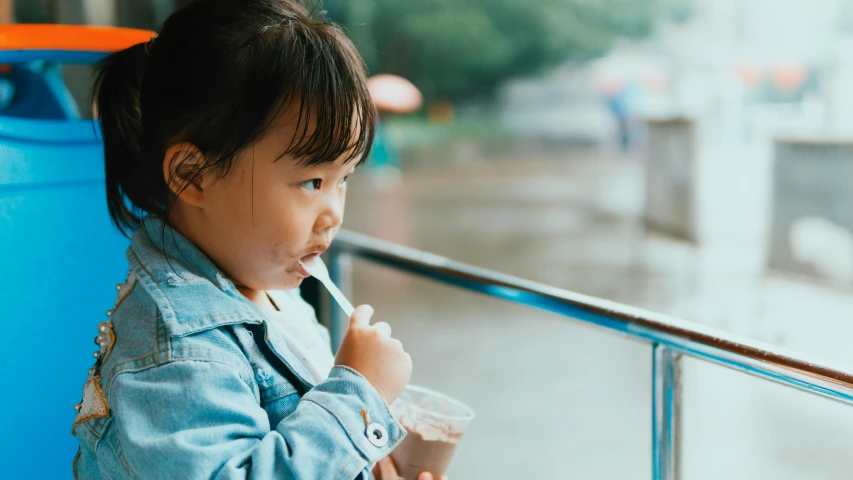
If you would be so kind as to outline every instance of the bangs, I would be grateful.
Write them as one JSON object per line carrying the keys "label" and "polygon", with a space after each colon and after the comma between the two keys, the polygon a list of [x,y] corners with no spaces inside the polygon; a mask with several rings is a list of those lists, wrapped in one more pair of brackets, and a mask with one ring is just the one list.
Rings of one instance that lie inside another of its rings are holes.
{"label": "bangs", "polygon": [[345,164],[357,159],[360,165],[371,150],[376,127],[376,110],[366,85],[365,67],[355,48],[339,28],[331,23],[320,23],[310,26],[285,20],[281,26],[265,27],[258,40],[264,47],[279,50],[265,57],[267,61],[263,68],[268,88],[257,90],[269,92],[264,100],[269,110],[264,131],[278,118],[286,112],[295,112],[296,120],[295,134],[282,156],[293,156],[301,165],[310,166],[332,163],[344,159]]}

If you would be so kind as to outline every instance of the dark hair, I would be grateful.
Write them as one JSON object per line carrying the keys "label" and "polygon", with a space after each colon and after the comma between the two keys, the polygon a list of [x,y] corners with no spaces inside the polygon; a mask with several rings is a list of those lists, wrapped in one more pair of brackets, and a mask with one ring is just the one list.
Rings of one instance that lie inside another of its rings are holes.
{"label": "dark hair", "polygon": [[[162,162],[167,148],[177,142],[190,142],[204,154],[204,162],[197,172],[208,170],[223,176],[229,172],[235,155],[259,139],[284,109],[298,108],[297,132],[286,153],[306,165],[330,164],[345,155],[348,161],[368,155],[375,131],[376,114],[367,89],[365,67],[357,51],[338,26],[315,13],[316,9],[295,0],[198,0],[171,14],[152,41],[111,54],[98,65],[92,97],[100,123],[104,145],[107,203],[113,222],[126,235],[139,224],[144,213],[167,219],[174,197],[163,176]],[[316,128],[308,129],[312,120]]]}

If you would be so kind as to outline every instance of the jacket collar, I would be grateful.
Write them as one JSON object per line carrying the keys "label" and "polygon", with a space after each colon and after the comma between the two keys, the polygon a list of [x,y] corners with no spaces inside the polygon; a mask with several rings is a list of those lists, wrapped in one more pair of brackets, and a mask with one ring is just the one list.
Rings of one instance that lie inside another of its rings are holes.
{"label": "jacket collar", "polygon": [[[207,256],[185,237],[156,217],[148,216],[134,233],[127,254],[127,258],[141,285],[155,301],[169,336],[186,336],[227,325],[238,324],[261,324],[269,321],[261,310],[238,291],[236,287]],[[282,348],[275,338],[264,338],[272,350],[297,377],[301,381],[310,388],[310,375],[305,368],[289,350]]]}
{"label": "jacket collar", "polygon": [[260,310],[241,294],[235,286],[207,256],[185,237],[156,217],[148,216],[134,233],[127,254],[127,258],[140,283],[156,302],[169,334],[175,336],[184,336],[229,324],[244,323],[261,323],[264,317]]}

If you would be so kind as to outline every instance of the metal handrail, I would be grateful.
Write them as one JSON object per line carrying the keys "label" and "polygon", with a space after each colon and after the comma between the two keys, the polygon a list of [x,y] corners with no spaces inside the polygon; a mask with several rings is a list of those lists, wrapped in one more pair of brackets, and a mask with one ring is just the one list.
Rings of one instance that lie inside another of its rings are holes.
{"label": "metal handrail", "polygon": [[[681,356],[694,357],[827,398],[853,405],[853,374],[839,365],[713,328],[605,300],[584,295],[453,261],[447,258],[347,231],[341,231],[333,243],[328,263],[333,277],[346,290],[349,280],[348,268],[350,256],[354,256],[443,283],[556,313],[596,327],[649,343],[653,346],[653,453],[653,480],[678,478],[679,423],[679,360]],[[338,344],[347,323],[340,315],[334,315],[331,322],[332,338]]]}

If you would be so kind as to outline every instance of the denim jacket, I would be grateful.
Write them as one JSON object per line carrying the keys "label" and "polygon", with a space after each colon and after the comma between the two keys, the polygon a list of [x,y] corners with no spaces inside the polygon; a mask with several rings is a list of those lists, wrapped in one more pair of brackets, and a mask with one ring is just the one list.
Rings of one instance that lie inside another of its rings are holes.
{"label": "denim jacket", "polygon": [[135,233],[126,255],[130,268],[126,282],[118,287],[118,298],[108,321],[100,324],[95,365],[90,371],[72,431],[81,445],[72,465],[76,479],[303,479],[346,480],[369,477],[372,466],[399,444],[405,433],[375,389],[358,371],[336,365],[327,379],[314,385],[304,367],[287,348],[277,328],[190,241],[150,216]]}

